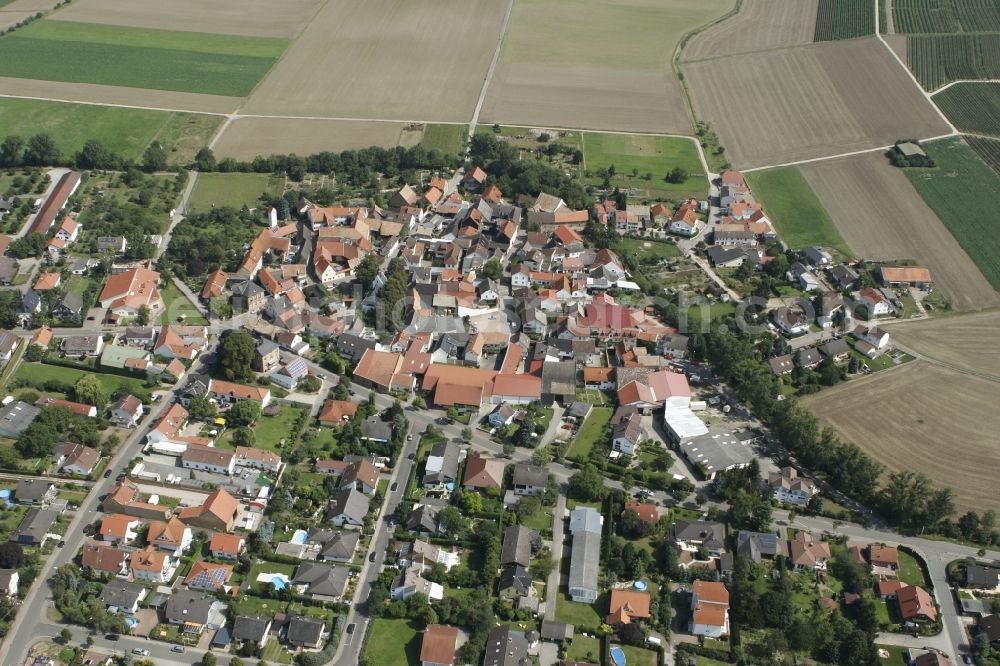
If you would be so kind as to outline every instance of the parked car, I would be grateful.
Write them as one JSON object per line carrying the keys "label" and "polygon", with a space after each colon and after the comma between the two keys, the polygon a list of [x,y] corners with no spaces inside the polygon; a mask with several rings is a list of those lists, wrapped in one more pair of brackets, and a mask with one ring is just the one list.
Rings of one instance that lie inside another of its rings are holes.
{"label": "parked car", "polygon": [[58,547],[63,547],[65,544],[65,540],[60,540],[58,543]]}
{"label": "parked car", "polygon": [[348,635],[353,634],[356,628],[356,623],[351,623],[347,626],[346,631]]}
{"label": "parked car", "polygon": [[103,477],[105,479],[110,477],[112,473],[112,471],[111,469],[107,469],[104,474]]}
{"label": "parked car", "polygon": [[142,648],[132,648],[132,654],[144,656],[148,656],[150,653],[148,649]]}
{"label": "parked car", "polygon": [[371,552],[369,556],[369,562],[370,562],[374,563],[376,558],[376,554],[375,552]]}
{"label": "parked car", "polygon": [[105,639],[111,641],[118,641],[121,637],[117,634],[111,633],[113,634],[109,634],[105,635]]}
{"label": "parked car", "polygon": [[171,648],[171,652],[180,653],[184,653],[186,649],[182,646],[176,645]]}
{"label": "parked car", "polygon": [[398,486],[398,482],[393,482],[390,487],[390,490],[394,492],[395,491],[397,490]]}

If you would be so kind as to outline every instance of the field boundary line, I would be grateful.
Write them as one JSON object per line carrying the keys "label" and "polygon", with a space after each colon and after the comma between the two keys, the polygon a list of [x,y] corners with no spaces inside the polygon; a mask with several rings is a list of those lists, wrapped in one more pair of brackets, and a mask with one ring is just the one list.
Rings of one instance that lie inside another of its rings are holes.
{"label": "field boundary line", "polygon": [[47,102],[55,102],[84,105],[143,110],[157,111],[171,113],[183,113],[199,115],[207,115],[224,117],[230,114],[208,111],[200,111],[188,109],[135,105],[107,102],[99,102],[67,99],[52,97],[32,96],[0,93],[0,98],[23,99]]}
{"label": "field boundary line", "polygon": [[973,84],[977,83],[988,84],[1000,84],[1000,79],[961,79],[952,81],[928,93],[932,97],[944,91],[957,84]]}
{"label": "field boundary line", "polygon": [[508,27],[515,0],[509,0],[505,13],[496,45],[489,68],[488,69],[472,117],[469,122],[468,141],[473,138],[478,122],[482,107],[497,66]]}
{"label": "field boundary line", "polygon": [[[879,151],[886,151],[894,147],[894,145],[881,146],[842,153],[776,164],[745,168],[740,169],[741,172],[745,173],[765,170],[775,168],[794,166],[866,154]],[[957,130],[947,134],[918,139],[919,142],[930,142],[962,135],[962,133]]]}
{"label": "field boundary line", "polygon": [[209,142],[207,146],[210,150],[212,150],[233,121],[235,114],[229,114]]}
{"label": "field boundary line", "polygon": [[885,49],[900,66],[909,78],[917,87],[928,102],[934,109],[947,126],[951,129],[953,133],[958,133],[957,129],[947,116],[933,100],[931,95],[919,81],[909,67],[891,47],[881,34],[879,4],[879,0],[873,0],[875,16],[875,36]]}

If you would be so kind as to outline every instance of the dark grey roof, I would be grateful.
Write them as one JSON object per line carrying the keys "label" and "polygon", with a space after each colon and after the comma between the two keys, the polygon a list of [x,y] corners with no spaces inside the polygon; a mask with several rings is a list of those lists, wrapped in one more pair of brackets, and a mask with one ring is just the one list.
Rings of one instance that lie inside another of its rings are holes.
{"label": "dark grey roof", "polygon": [[973,564],[969,564],[966,569],[966,582],[970,587],[989,588],[995,588],[998,583],[998,569],[991,568]]}
{"label": "dark grey roof", "polygon": [[114,606],[122,608],[132,608],[139,599],[145,589],[144,587],[136,583],[118,580],[113,580],[105,584],[101,592],[101,600],[107,606]]}
{"label": "dark grey roof", "polygon": [[16,439],[40,413],[41,409],[32,405],[19,401],[14,401],[7,405],[0,408],[0,436]]}
{"label": "dark grey roof", "polygon": [[50,482],[32,479],[26,479],[18,482],[14,492],[14,498],[18,501],[25,501],[38,502],[42,501],[53,486]]}
{"label": "dark grey roof", "polygon": [[546,487],[548,482],[548,472],[544,467],[527,463],[519,463],[514,466],[513,477],[513,484],[516,486],[529,486]]}
{"label": "dark grey roof", "polygon": [[797,355],[797,362],[802,366],[810,366],[819,363],[822,359],[820,352],[814,348],[800,350]]}
{"label": "dark grey roof", "polygon": [[566,412],[567,415],[580,419],[584,418],[588,415],[592,408],[593,407],[589,403],[577,401],[579,402],[573,402],[569,407]]}
{"label": "dark grey roof", "polygon": [[850,349],[845,339],[839,338],[827,342],[820,347],[821,352],[827,356],[834,357],[849,353]]}
{"label": "dark grey roof", "polygon": [[287,640],[291,643],[301,645],[317,645],[321,639],[325,625],[323,621],[317,619],[307,618],[299,616],[293,616],[289,622],[287,632]]}
{"label": "dark grey roof", "polygon": [[671,538],[675,541],[700,542],[709,548],[722,548],[725,540],[725,526],[719,522],[697,521],[678,520],[671,526]]}
{"label": "dark grey roof", "polygon": [[505,530],[502,547],[501,560],[501,567],[514,563],[527,567],[530,562],[531,552],[531,543],[535,535],[535,531],[521,525],[511,525]]}
{"label": "dark grey roof", "polygon": [[206,594],[182,590],[178,590],[167,598],[164,608],[164,615],[169,622],[177,624],[185,622],[191,622],[199,624],[207,624],[213,599]]}
{"label": "dark grey roof", "polygon": [[569,590],[577,588],[598,590],[598,583],[601,543],[601,536],[599,532],[583,531],[573,535],[568,583]]}
{"label": "dark grey roof", "polygon": [[[361,536],[359,532],[355,531],[340,530],[338,531],[327,531],[332,533],[322,541],[316,541],[323,544],[320,550],[320,559],[350,559],[357,548]],[[313,541],[314,537],[311,534],[310,541]]]}
{"label": "dark grey roof", "polygon": [[369,498],[361,492],[356,490],[353,486],[338,491],[330,501],[327,519],[331,519],[340,515],[344,515],[355,521],[363,521],[369,510]]}
{"label": "dark grey roof", "polygon": [[488,636],[483,662],[483,666],[529,666],[532,662],[528,655],[529,643],[523,630],[508,625],[502,625],[493,629]]}
{"label": "dark grey roof", "polygon": [[83,301],[80,295],[74,292],[67,292],[62,297],[58,303],[58,309],[66,311],[75,314],[79,314],[83,306]]}
{"label": "dark grey roof", "polygon": [[532,577],[529,571],[523,566],[516,564],[511,564],[502,569],[498,584],[498,590],[502,592],[506,590],[513,589],[518,596],[524,596],[528,594],[532,583]]}
{"label": "dark grey roof", "polygon": [[361,424],[361,430],[363,438],[388,441],[392,436],[392,425],[384,421],[377,415],[371,415],[364,420]]}
{"label": "dark grey roof", "polygon": [[576,364],[572,361],[563,361],[559,362],[547,362],[543,364],[542,373],[542,391],[545,394],[576,397]]}
{"label": "dark grey roof", "polygon": [[237,641],[248,641],[259,642],[266,634],[271,623],[270,618],[264,618],[256,616],[240,615],[236,617],[233,627],[232,634],[233,639]]}
{"label": "dark grey roof", "polygon": [[438,515],[440,508],[426,505],[419,505],[411,511],[406,520],[405,526],[408,531],[435,533],[438,531]]}
{"label": "dark grey roof", "polygon": [[428,457],[442,457],[442,463],[441,470],[436,472],[426,473],[423,478],[423,483],[426,485],[454,482],[457,478],[460,450],[458,446],[451,442],[438,442],[432,448]]}
{"label": "dark grey roof", "polygon": [[307,586],[305,593],[309,595],[336,597],[343,595],[349,573],[346,568],[308,562],[304,562],[297,567],[293,579],[293,583]]}
{"label": "dark grey roof", "polygon": [[237,283],[232,288],[233,295],[248,298],[264,292],[264,288],[252,281],[249,280]]}
{"label": "dark grey roof", "polygon": [[337,346],[339,353],[355,363],[359,363],[366,350],[376,348],[377,341],[372,339],[364,338],[349,332],[345,332],[338,337]]}
{"label": "dark grey roof", "polygon": [[547,620],[543,620],[540,631],[540,635],[543,639],[559,641],[571,639],[574,633],[575,625]]}
{"label": "dark grey roof", "polygon": [[778,538],[775,534],[744,531],[740,531],[737,536],[737,555],[750,558],[754,562],[760,561],[761,557],[776,557],[779,551],[779,542]]}

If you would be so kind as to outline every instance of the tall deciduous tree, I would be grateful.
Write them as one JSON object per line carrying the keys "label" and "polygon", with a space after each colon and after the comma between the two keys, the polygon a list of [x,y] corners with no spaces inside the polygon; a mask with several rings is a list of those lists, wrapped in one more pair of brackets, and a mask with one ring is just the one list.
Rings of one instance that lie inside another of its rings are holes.
{"label": "tall deciduous tree", "polygon": [[253,376],[252,363],[255,352],[255,343],[253,338],[246,330],[227,330],[221,335],[219,345],[219,363],[227,378],[234,380],[248,380]]}

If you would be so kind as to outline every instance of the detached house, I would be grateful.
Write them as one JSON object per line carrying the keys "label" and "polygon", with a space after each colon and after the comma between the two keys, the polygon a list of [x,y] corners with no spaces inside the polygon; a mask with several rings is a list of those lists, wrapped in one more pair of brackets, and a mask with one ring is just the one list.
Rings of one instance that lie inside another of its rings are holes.
{"label": "detached house", "polygon": [[778,473],[772,472],[768,474],[768,484],[772,491],[775,500],[784,503],[799,506],[805,506],[813,496],[820,492],[811,480],[799,477],[797,470],[791,467],[784,467]]}
{"label": "detached house", "polygon": [[716,638],[729,634],[729,593],[723,583],[698,580],[692,584],[690,632],[695,635]]}

